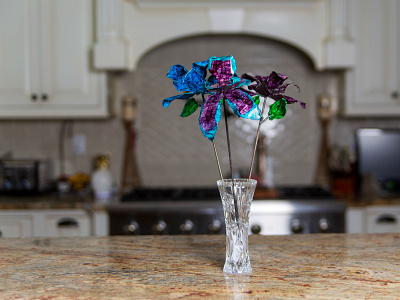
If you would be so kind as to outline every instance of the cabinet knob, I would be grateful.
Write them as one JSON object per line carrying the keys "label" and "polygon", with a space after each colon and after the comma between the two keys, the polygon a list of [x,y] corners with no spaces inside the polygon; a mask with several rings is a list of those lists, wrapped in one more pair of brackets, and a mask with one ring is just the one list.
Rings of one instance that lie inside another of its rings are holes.
{"label": "cabinet knob", "polygon": [[37,94],[32,94],[31,96],[31,100],[34,101],[38,100],[37,99]]}
{"label": "cabinet knob", "polygon": [[42,101],[47,101],[48,97],[48,95],[46,94],[42,94],[41,98],[42,96]]}
{"label": "cabinet knob", "polygon": [[399,92],[398,91],[394,91],[391,93],[391,97],[396,100],[397,99],[399,98]]}
{"label": "cabinet knob", "polygon": [[260,234],[261,230],[261,226],[257,224],[253,225],[251,228],[251,232],[254,234]]}

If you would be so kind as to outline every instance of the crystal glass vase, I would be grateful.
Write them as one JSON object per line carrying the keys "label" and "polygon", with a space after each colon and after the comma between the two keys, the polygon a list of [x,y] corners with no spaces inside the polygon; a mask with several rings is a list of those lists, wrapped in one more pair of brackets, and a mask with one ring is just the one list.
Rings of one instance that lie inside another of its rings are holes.
{"label": "crystal glass vase", "polygon": [[225,273],[238,274],[247,274],[252,272],[250,261],[248,245],[248,232],[250,208],[257,182],[256,180],[248,179],[224,179],[217,182],[223,205],[226,228],[226,258],[223,270]]}

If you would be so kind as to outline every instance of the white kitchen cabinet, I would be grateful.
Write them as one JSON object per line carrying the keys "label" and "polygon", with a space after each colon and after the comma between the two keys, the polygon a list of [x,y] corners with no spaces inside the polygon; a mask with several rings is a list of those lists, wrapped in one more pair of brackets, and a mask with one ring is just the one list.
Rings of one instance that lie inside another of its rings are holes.
{"label": "white kitchen cabinet", "polygon": [[68,0],[1,0],[0,7],[0,118],[74,118],[107,117],[106,80],[105,73],[95,71],[91,69],[91,49],[94,39],[93,0],[72,1]]}
{"label": "white kitchen cabinet", "polygon": [[382,205],[380,206],[352,207],[347,209],[346,216],[346,233],[400,233],[400,205]]}
{"label": "white kitchen cabinet", "polygon": [[[78,236],[90,236],[94,233],[96,235],[102,235],[95,232],[92,227],[92,217],[90,212],[82,209],[53,209],[37,210],[33,209],[21,210],[4,210],[0,210],[0,237],[55,237]],[[108,227],[108,223],[104,225]]]}
{"label": "white kitchen cabinet", "polygon": [[349,116],[400,116],[400,2],[397,0],[378,1],[374,0],[356,0],[350,2],[352,7],[350,27],[351,31],[351,36],[354,37],[357,56],[355,67],[346,73],[345,80],[345,88],[344,115]]}
{"label": "white kitchen cabinet", "polygon": [[0,237],[31,237],[34,233],[33,228],[34,218],[32,215],[21,212],[16,212],[10,211],[6,213],[2,212],[0,214]]}

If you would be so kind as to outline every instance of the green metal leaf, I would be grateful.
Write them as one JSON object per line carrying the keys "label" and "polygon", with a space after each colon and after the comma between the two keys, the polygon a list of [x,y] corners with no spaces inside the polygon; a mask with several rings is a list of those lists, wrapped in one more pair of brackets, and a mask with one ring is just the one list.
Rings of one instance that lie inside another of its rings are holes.
{"label": "green metal leaf", "polygon": [[268,116],[269,120],[280,119],[284,117],[286,113],[287,109],[286,108],[286,100],[283,99],[275,101],[271,106],[270,104],[270,110],[269,108]]}
{"label": "green metal leaf", "polygon": [[253,97],[252,97],[254,101],[256,104],[257,105],[261,104],[260,103],[260,97],[261,96],[257,95]]}
{"label": "green metal leaf", "polygon": [[198,105],[195,99],[194,98],[190,98],[185,104],[180,116],[182,117],[186,117],[192,114],[197,110],[198,106]]}

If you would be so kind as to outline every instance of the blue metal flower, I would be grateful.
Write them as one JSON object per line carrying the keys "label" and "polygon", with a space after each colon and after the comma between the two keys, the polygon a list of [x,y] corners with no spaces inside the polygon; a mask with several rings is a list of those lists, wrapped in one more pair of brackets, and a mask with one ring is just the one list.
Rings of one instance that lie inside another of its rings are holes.
{"label": "blue metal flower", "polygon": [[184,66],[178,64],[171,67],[167,75],[167,77],[172,79],[175,87],[179,92],[187,92],[182,94],[181,94],[164,99],[162,103],[164,107],[168,107],[173,100],[178,99],[187,99],[191,98],[195,95],[206,93],[210,93],[206,87],[206,81],[205,79],[207,74],[208,60],[204,61],[198,62],[192,64],[192,69],[188,72]]}

